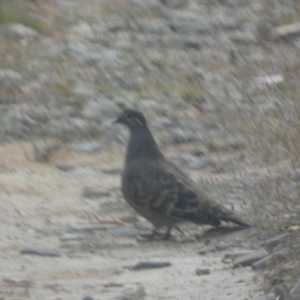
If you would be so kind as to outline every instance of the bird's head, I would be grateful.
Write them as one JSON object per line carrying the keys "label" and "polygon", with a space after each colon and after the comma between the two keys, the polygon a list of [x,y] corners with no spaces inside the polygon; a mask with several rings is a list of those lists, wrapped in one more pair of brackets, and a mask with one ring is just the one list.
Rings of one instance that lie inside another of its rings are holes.
{"label": "bird's head", "polygon": [[130,130],[137,128],[143,127],[147,127],[146,120],[144,116],[141,112],[135,110],[127,109],[126,109],[115,119],[114,123],[118,123],[126,125]]}

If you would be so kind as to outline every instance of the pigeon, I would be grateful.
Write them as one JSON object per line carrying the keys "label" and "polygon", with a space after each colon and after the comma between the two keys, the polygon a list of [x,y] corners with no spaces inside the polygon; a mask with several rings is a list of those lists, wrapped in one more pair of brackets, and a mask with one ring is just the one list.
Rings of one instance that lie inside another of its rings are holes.
{"label": "pigeon", "polygon": [[173,227],[177,228],[178,225],[183,222],[190,222],[201,225],[207,224],[215,227],[219,227],[222,221],[234,223],[242,227],[249,227],[252,225],[235,213],[209,198],[178,166],[166,158],[159,148],[153,137],[153,136],[147,125],[147,121],[142,113],[136,110],[126,109],[115,119],[114,123],[119,123],[124,125],[130,130],[130,136],[125,159],[125,165],[122,174],[122,192],[125,199],[134,210],[153,224],[154,228],[148,239],[155,239],[160,235],[159,228],[168,227],[162,238],[167,239],[171,237],[171,231]]}

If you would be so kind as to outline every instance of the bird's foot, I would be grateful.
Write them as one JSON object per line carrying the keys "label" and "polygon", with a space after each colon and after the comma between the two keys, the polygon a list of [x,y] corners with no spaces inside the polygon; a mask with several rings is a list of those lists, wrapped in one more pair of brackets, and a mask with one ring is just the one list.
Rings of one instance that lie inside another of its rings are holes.
{"label": "bird's foot", "polygon": [[141,236],[143,239],[143,241],[156,241],[167,240],[171,239],[172,235],[171,234],[172,226],[169,226],[166,232],[160,232],[156,230],[154,230],[150,233],[142,234]]}

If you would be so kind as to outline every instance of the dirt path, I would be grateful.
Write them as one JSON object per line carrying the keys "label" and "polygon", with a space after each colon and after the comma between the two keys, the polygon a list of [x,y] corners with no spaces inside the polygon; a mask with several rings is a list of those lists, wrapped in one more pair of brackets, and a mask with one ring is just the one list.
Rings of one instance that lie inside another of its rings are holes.
{"label": "dirt path", "polygon": [[[242,232],[208,237],[200,237],[204,229],[187,226],[185,238],[176,233],[174,240],[167,242],[141,243],[136,241],[137,229],[129,222],[124,226],[105,225],[97,230],[87,230],[84,226],[89,226],[93,216],[109,219],[114,217],[132,216],[120,199],[119,184],[119,174],[104,174],[111,170],[122,168],[122,154],[120,150],[105,151],[92,155],[80,155],[65,151],[58,154],[56,161],[67,161],[76,167],[70,172],[61,172],[56,167],[56,162],[47,165],[26,160],[23,151],[18,144],[0,146],[1,163],[0,170],[1,194],[1,208],[0,213],[1,225],[1,247],[0,262],[2,269],[0,288],[0,296],[6,300],[15,299],[83,299],[86,295],[95,299],[187,299],[224,300],[259,299],[261,293],[260,288],[262,279],[249,268],[232,269],[231,261],[222,262],[224,255],[228,253],[248,251],[249,245],[244,242],[246,233]],[[172,266],[161,269],[133,271],[127,268],[141,261],[169,261]],[[82,199],[82,191],[85,186],[96,186],[111,194],[96,200]],[[57,257],[48,257],[20,254],[20,250],[28,247],[56,251],[61,255]],[[198,268],[211,270],[209,275],[197,276],[195,272]],[[225,243],[224,251],[215,251],[215,244]],[[24,143],[23,148],[30,154],[30,145]],[[199,250],[207,250],[207,255],[200,255]],[[111,209],[108,203],[113,203],[117,209]],[[195,231],[200,238],[194,239]]]}

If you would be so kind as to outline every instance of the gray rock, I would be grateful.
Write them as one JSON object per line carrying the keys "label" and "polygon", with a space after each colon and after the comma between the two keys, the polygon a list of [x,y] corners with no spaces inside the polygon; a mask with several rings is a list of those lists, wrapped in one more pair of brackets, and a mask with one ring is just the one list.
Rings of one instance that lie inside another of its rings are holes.
{"label": "gray rock", "polygon": [[143,261],[136,264],[132,267],[131,266],[131,270],[137,270],[159,268],[163,268],[171,266],[171,264],[170,262],[162,261]]}
{"label": "gray rock", "polygon": [[229,246],[229,244],[225,242],[221,241],[219,242],[215,245],[215,249],[218,251],[221,251],[227,249]]}
{"label": "gray rock", "polygon": [[230,259],[224,259],[224,257],[221,261],[223,262],[221,263],[227,264],[231,264],[232,262],[232,260]]}
{"label": "gray rock", "polygon": [[76,144],[72,145],[70,148],[72,151],[77,152],[87,153],[91,153],[99,151],[101,147],[99,143],[97,142],[82,142],[84,143]]}
{"label": "gray rock", "polygon": [[[137,246],[135,241],[96,241],[94,242],[90,242],[85,245],[86,244],[82,243],[83,247],[98,249],[114,249],[129,248]],[[111,233],[113,232],[111,231],[110,231]],[[115,233],[116,232],[112,233],[115,234]],[[124,236],[124,234],[121,235]]]}
{"label": "gray rock", "polygon": [[209,33],[209,29],[206,24],[203,23],[198,21],[194,22],[190,21],[174,21],[170,22],[169,26],[171,30],[177,33],[185,34],[185,33],[204,34],[205,34]]}
{"label": "gray rock", "polygon": [[258,261],[253,264],[252,263],[252,268],[256,270],[261,269],[273,263],[275,258],[282,258],[286,256],[289,252],[289,248],[284,248],[278,251],[277,251],[271,255],[268,256]]}
{"label": "gray rock", "polygon": [[82,298],[82,300],[94,300],[94,298],[89,296],[85,296],[87,297]]}
{"label": "gray rock", "polygon": [[82,82],[78,81],[80,82],[77,82],[73,90],[73,94],[80,99],[84,99],[84,100],[95,97],[96,95],[96,89],[94,85],[90,83]]}
{"label": "gray rock", "polygon": [[153,21],[145,23],[142,24],[142,29],[143,27],[144,32],[152,34],[163,34],[167,29],[167,27],[165,23],[160,20],[153,20]]}
{"label": "gray rock", "polygon": [[231,18],[228,17],[221,14],[218,14],[217,16],[213,18],[213,24],[218,27],[220,27],[226,30],[235,30],[239,28],[239,24],[238,23],[235,19]]}
{"label": "gray rock", "polygon": [[199,255],[207,255],[208,251],[209,250],[203,249],[198,251]]}
{"label": "gray rock", "polygon": [[227,151],[238,150],[242,148],[243,146],[243,141],[233,137],[226,137],[226,136],[223,138],[218,138],[218,137],[211,139],[207,141],[207,146],[209,150],[214,151]]}
{"label": "gray rock", "polygon": [[90,39],[94,38],[94,34],[92,29],[90,25],[82,21],[80,21],[79,24],[77,24],[71,27],[70,29],[71,33],[72,33],[81,38],[88,38]]}
{"label": "gray rock", "polygon": [[117,72],[113,77],[113,81],[114,80],[116,85],[118,89],[129,90],[133,90],[133,84],[130,83],[128,76],[121,72]]}
{"label": "gray rock", "polygon": [[4,33],[6,37],[18,39],[31,38],[33,38],[34,39],[39,37],[39,33],[31,28],[28,27],[23,25],[24,24],[13,23],[12,24],[6,25],[4,29]]}
{"label": "gray rock", "polygon": [[208,269],[196,269],[195,272],[197,276],[206,275],[210,274],[210,270]]}
{"label": "gray rock", "polygon": [[229,253],[225,254],[224,259],[228,259],[235,260],[240,257],[250,254],[250,252],[239,252],[237,253]]}
{"label": "gray rock", "polygon": [[157,117],[155,120],[154,124],[157,124],[158,127],[162,126],[163,127],[172,127],[176,125],[176,122],[174,121],[169,118],[165,117]]}
{"label": "gray rock", "polygon": [[240,31],[235,33],[230,36],[231,41],[240,44],[244,44],[246,45],[251,44],[255,44],[257,43],[257,39],[256,37],[252,32],[248,31],[240,32]]}
{"label": "gray rock", "polygon": [[299,300],[300,298],[300,278],[295,285],[289,292],[287,298],[287,300]]}
{"label": "gray rock", "polygon": [[162,45],[166,47],[174,48],[189,49],[187,48],[201,49],[201,45],[198,39],[193,37],[179,36],[174,37],[172,36],[165,36],[161,41]]}
{"label": "gray rock", "polygon": [[25,248],[20,251],[21,254],[37,255],[40,256],[45,256],[56,257],[61,256],[59,252],[57,251],[45,249],[27,248]]}
{"label": "gray rock", "polygon": [[294,170],[290,173],[290,178],[295,181],[300,181],[300,170],[299,168]]}
{"label": "gray rock", "polygon": [[177,143],[185,143],[193,141],[197,139],[197,137],[191,130],[187,129],[177,128],[174,132],[174,141]]}
{"label": "gray rock", "polygon": [[56,166],[60,171],[64,171],[67,172],[72,170],[76,168],[75,167],[73,164],[64,162],[58,162],[56,165]]}
{"label": "gray rock", "polygon": [[55,153],[60,149],[60,145],[56,143],[51,144],[48,144],[40,142],[41,143],[34,144],[33,152],[35,160],[41,162],[45,162],[50,161],[50,160]]}
{"label": "gray rock", "polygon": [[243,184],[246,189],[251,189],[255,188],[259,186],[259,180],[253,176],[248,176],[248,178],[243,179]]}
{"label": "gray rock", "polygon": [[276,299],[276,295],[273,293],[269,293],[265,295],[259,300],[275,300]]}
{"label": "gray rock", "polygon": [[110,21],[107,25],[107,29],[112,32],[125,31],[129,30],[129,28],[128,23],[124,20],[120,20],[118,17],[118,19]]}
{"label": "gray rock", "polygon": [[191,22],[202,22],[203,19],[199,13],[200,12],[195,12],[188,10],[167,10],[165,14],[166,18],[167,18],[174,22],[180,22],[184,21]]}
{"label": "gray rock", "polygon": [[233,261],[233,267],[243,266],[247,266],[251,265],[257,261],[258,261],[264,258],[270,254],[264,249],[260,249],[244,256],[242,256]]}
{"label": "gray rock", "polygon": [[188,4],[188,0],[159,0],[161,3],[167,6],[172,8],[176,8],[181,7]]}
{"label": "gray rock", "polygon": [[76,233],[65,233],[61,235],[59,239],[61,242],[72,241],[76,241],[81,240],[83,239],[83,235]]}
{"label": "gray rock", "polygon": [[145,99],[141,99],[143,100],[140,100],[137,106],[138,108],[139,109],[143,111],[143,110],[154,109],[158,109],[160,105],[157,101],[153,100]]}
{"label": "gray rock", "polygon": [[284,38],[290,36],[300,35],[300,22],[292,24],[286,25],[285,25],[275,28],[275,30],[274,34],[275,38],[279,39],[280,38]]}
{"label": "gray rock", "polygon": [[100,99],[97,101],[88,101],[85,105],[84,109],[81,113],[82,117],[89,120],[97,121],[101,121],[104,119],[112,118],[116,116],[118,114],[119,110],[118,106],[112,101],[104,99]]}
{"label": "gray rock", "polygon": [[90,186],[88,187],[84,187],[82,195],[85,198],[96,198],[107,197],[111,195],[110,193],[101,189],[97,187],[94,187]]}
{"label": "gray rock", "polygon": [[186,102],[188,103],[201,111],[205,110],[208,111],[212,111],[214,110],[214,106],[205,96],[201,95],[195,95],[191,96],[187,95],[189,96],[183,97]]}
{"label": "gray rock", "polygon": [[29,116],[32,119],[39,122],[44,123],[50,120],[50,112],[48,108],[42,105],[37,105],[39,106],[31,106],[26,113],[28,117]]}
{"label": "gray rock", "polygon": [[74,127],[72,127],[68,119],[58,119],[60,120],[54,119],[50,119],[50,120],[44,127],[45,131],[46,131],[55,136],[60,136],[60,135],[73,133],[76,131]]}
{"label": "gray rock", "polygon": [[0,69],[0,87],[9,88],[17,86],[21,84],[23,80],[23,78],[21,74],[10,69]]}
{"label": "gray rock", "polygon": [[[143,286],[138,286],[140,287],[131,288],[128,290],[123,291],[120,296],[118,296],[113,300],[141,300],[145,299],[146,295],[146,294],[145,290]],[[148,1],[144,1],[142,2],[146,2]],[[135,1],[137,1],[137,0],[133,0]]]}
{"label": "gray rock", "polygon": [[201,49],[201,45],[199,40],[198,38],[194,38],[190,37],[191,38],[184,38],[186,39],[182,40],[182,44],[184,48],[190,48],[199,49],[197,50]]}
{"label": "gray rock", "polygon": [[114,282],[110,282],[103,285],[103,286],[107,288],[116,287],[122,287],[125,285],[118,283]]}
{"label": "gray rock", "polygon": [[113,67],[117,65],[122,63],[122,59],[120,53],[116,50],[107,49],[100,52],[95,52],[87,51],[89,52],[84,55],[86,57],[85,61],[87,65],[92,66],[98,65],[104,67]]}
{"label": "gray rock", "polygon": [[294,182],[292,183],[285,184],[284,189],[283,189],[285,193],[291,193],[297,191],[298,185],[298,183]]}
{"label": "gray rock", "polygon": [[70,117],[66,119],[67,123],[68,123],[70,132],[77,133],[75,134],[87,136],[87,134],[91,136],[95,135],[95,134],[100,132],[100,128],[98,128],[97,124],[91,122],[80,118],[74,118]]}
{"label": "gray rock", "polygon": [[206,167],[211,164],[211,160],[204,158],[200,158],[196,156],[189,154],[181,154],[180,157],[181,159],[189,168],[194,169],[198,169]]}
{"label": "gray rock", "polygon": [[33,119],[28,116],[24,115],[26,116],[23,116],[22,120],[23,124],[29,126],[34,126],[38,124],[33,120]]}
{"label": "gray rock", "polygon": [[279,235],[278,235],[265,241],[263,245],[270,251],[271,250],[279,243],[286,239],[287,238],[292,234],[290,233],[284,233]]}
{"label": "gray rock", "polygon": [[9,115],[5,115],[2,120],[3,127],[2,128],[2,129],[6,135],[8,135],[19,138],[24,136],[28,131],[28,130],[27,126],[23,124],[20,120],[16,119],[11,114]]}
{"label": "gray rock", "polygon": [[260,21],[256,26],[256,34],[258,39],[262,41],[271,41],[273,38],[274,32],[272,24],[268,22],[262,21]]}
{"label": "gray rock", "polygon": [[101,169],[101,170],[104,174],[113,175],[120,174],[122,172],[122,168],[114,167],[116,168],[111,168]]}
{"label": "gray rock", "polygon": [[157,7],[158,3],[157,4],[157,0],[146,0],[148,1],[140,0],[130,0],[130,2],[133,6],[134,5],[146,8],[153,8]]}
{"label": "gray rock", "polygon": [[32,82],[30,83],[25,85],[21,87],[20,88],[22,92],[26,95],[31,95],[35,93],[39,93],[42,92],[43,88],[41,84],[38,82]]}
{"label": "gray rock", "polygon": [[153,47],[158,45],[158,42],[157,37],[150,36],[140,35],[135,34],[133,37],[133,42],[139,46],[144,47]]}

